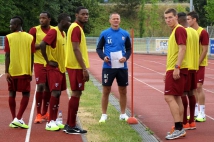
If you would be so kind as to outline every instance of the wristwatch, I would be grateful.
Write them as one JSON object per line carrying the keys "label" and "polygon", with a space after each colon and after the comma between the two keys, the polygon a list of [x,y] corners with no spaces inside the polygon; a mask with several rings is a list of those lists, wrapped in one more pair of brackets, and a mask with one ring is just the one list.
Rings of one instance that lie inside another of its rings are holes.
{"label": "wristwatch", "polygon": [[175,69],[180,69],[180,66],[176,65],[175,64]]}

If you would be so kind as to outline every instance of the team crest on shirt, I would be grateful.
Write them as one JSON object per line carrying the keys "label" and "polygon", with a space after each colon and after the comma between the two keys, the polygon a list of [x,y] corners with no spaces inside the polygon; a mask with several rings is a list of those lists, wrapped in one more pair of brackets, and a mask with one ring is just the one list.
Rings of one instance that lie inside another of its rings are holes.
{"label": "team crest on shirt", "polygon": [[37,83],[39,81],[39,77],[37,77],[36,80]]}
{"label": "team crest on shirt", "polygon": [[55,83],[55,87],[58,87],[59,85],[59,83]]}
{"label": "team crest on shirt", "polygon": [[80,83],[78,84],[79,88],[82,86],[82,83]]}
{"label": "team crest on shirt", "polygon": [[122,40],[125,40],[125,38],[126,37],[122,36]]}

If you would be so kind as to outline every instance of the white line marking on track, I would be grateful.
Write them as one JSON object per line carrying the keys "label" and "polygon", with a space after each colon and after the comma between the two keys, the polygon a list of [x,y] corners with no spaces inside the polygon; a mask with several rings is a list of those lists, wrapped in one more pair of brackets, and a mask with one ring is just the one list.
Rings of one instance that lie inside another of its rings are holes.
{"label": "white line marking on track", "polygon": [[209,92],[214,94],[214,92],[203,88],[205,91]]}
{"label": "white line marking on track", "polygon": [[34,95],[33,101],[30,114],[29,121],[28,125],[29,127],[27,131],[25,142],[29,142],[30,141],[30,137],[32,125],[33,117],[35,106],[35,99],[37,87],[37,86],[36,84]]}
{"label": "white line marking on track", "polygon": [[[146,85],[159,92],[163,94],[163,91],[160,90],[148,84],[141,80],[134,77],[133,76],[134,79]],[[129,76],[130,76],[130,75],[129,74]]]}
{"label": "white line marking on track", "polygon": [[214,120],[214,118],[208,115],[206,115],[207,117],[213,120]]}
{"label": "white line marking on track", "polygon": [[1,77],[5,74],[0,74],[0,78]]}
{"label": "white line marking on track", "polygon": [[152,71],[161,75],[165,75],[165,73],[161,73],[151,69],[140,65],[135,63],[134,64],[134,65],[144,68],[148,70]]}

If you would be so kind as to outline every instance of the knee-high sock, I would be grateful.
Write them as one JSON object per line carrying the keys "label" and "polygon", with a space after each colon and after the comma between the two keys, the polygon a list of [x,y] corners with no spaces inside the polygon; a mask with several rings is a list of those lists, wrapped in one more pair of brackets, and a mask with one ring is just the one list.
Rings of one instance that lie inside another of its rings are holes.
{"label": "knee-high sock", "polygon": [[57,119],[58,115],[58,111],[60,99],[60,98],[61,97],[57,98],[57,105],[54,118]]}
{"label": "knee-high sock", "polygon": [[67,119],[66,125],[67,124],[69,124],[70,116],[70,101],[69,99],[68,106]]}
{"label": "knee-high sock", "polygon": [[37,114],[41,114],[42,98],[43,92],[36,92],[36,104]]}
{"label": "knee-high sock", "polygon": [[57,110],[58,104],[58,100],[60,99],[53,96],[51,96],[50,100],[49,115],[49,121],[54,120],[55,122],[56,118],[57,111],[58,109]]}
{"label": "knee-high sock", "polygon": [[68,115],[70,115],[69,124],[67,124],[71,127],[75,127],[76,125],[76,117],[79,105],[79,101],[80,99],[81,98],[72,96],[69,101],[70,114]]}
{"label": "knee-high sock", "polygon": [[43,94],[43,100],[42,113],[40,114],[45,115],[47,113],[48,107],[50,102],[51,92],[48,92],[44,91]]}
{"label": "knee-high sock", "polygon": [[190,123],[194,122],[194,116],[195,108],[196,100],[194,95],[190,95],[192,96],[188,96],[189,101],[190,113],[190,118],[189,123]]}
{"label": "knee-high sock", "polygon": [[12,116],[12,118],[13,120],[16,116],[16,104],[15,97],[11,97],[10,95],[9,100],[9,105]]}
{"label": "knee-high sock", "polygon": [[21,119],[24,112],[27,107],[29,100],[29,96],[23,96],[21,102],[20,103],[20,107],[19,111],[17,115],[17,119]]}
{"label": "knee-high sock", "polygon": [[187,113],[188,101],[186,96],[182,96],[182,98],[181,96],[184,108],[183,120],[183,124],[186,124],[187,122]]}

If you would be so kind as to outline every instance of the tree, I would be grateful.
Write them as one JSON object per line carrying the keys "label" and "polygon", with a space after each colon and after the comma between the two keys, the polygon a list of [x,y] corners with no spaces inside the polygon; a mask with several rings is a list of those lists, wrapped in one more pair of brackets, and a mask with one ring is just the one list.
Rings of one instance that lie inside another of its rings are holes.
{"label": "tree", "polygon": [[148,27],[147,29],[149,30],[149,35],[150,37],[154,37],[156,32],[157,31],[161,28],[159,27],[160,23],[158,19],[159,18],[158,9],[158,4],[157,6],[158,0],[151,0],[151,8],[149,12],[148,14],[147,12],[147,18],[145,18],[149,20]]}
{"label": "tree", "polygon": [[66,13],[70,15],[73,22],[75,19],[75,9],[79,6],[84,6],[89,9],[90,15],[90,20],[88,25],[86,29],[87,32],[90,32],[94,27],[93,23],[93,19],[98,17],[99,13],[99,6],[97,0],[54,0],[50,1],[42,0],[38,1],[32,0],[24,0],[20,1],[12,0],[0,0],[0,3],[4,4],[0,6],[0,14],[1,12],[0,19],[1,17],[0,24],[1,26],[0,31],[1,35],[5,35],[9,33],[10,33],[9,25],[9,21],[12,16],[18,15],[22,17],[24,22],[23,29],[28,32],[30,28],[34,26],[39,24],[39,14],[44,11],[50,12],[51,16],[51,25],[56,26],[57,24],[57,18],[60,13]]}
{"label": "tree", "polygon": [[208,20],[209,22],[210,20],[211,25],[213,25],[214,19],[214,7],[213,9],[214,5],[214,1],[212,0],[207,0],[207,5],[204,6],[206,12],[206,16]]}
{"label": "tree", "polygon": [[121,16],[130,17],[137,17],[137,11],[140,5],[141,0],[117,0],[116,2],[118,3],[114,6],[114,10],[118,12]]}
{"label": "tree", "polygon": [[207,5],[207,1],[205,0],[194,0],[194,7],[195,11],[199,14],[199,25],[203,27],[207,27],[205,26],[210,25],[210,23],[207,19],[205,15],[207,15],[207,12],[206,12],[204,7]]}
{"label": "tree", "polygon": [[0,27],[1,25],[0,31],[0,35],[4,35],[3,36],[9,33],[10,31],[9,24],[10,26],[10,20],[14,15],[15,17],[15,13],[20,10],[14,5],[14,4],[13,0],[0,0],[0,3],[4,5],[0,5],[0,20],[1,18],[0,23]]}
{"label": "tree", "polygon": [[144,23],[145,21],[145,16],[146,14],[144,8],[145,4],[145,0],[141,0],[141,5],[140,10],[138,14],[139,24],[139,36],[141,39],[145,31]]}

